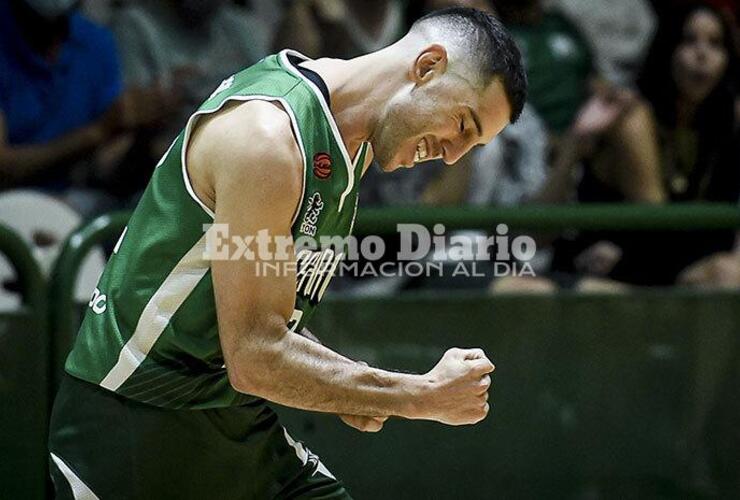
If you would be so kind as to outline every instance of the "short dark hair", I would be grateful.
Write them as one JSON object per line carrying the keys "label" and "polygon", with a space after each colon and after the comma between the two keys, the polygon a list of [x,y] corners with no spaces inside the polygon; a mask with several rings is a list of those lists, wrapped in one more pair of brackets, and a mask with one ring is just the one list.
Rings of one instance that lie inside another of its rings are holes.
{"label": "short dark hair", "polygon": [[521,114],[526,100],[528,83],[521,54],[511,35],[501,22],[492,15],[473,8],[453,7],[432,12],[417,20],[412,26],[412,30],[421,24],[431,21],[450,24],[450,28],[462,31],[473,29],[477,36],[470,37],[471,48],[484,81],[488,82],[493,78],[500,78],[505,90],[511,108],[510,123],[516,122]]}

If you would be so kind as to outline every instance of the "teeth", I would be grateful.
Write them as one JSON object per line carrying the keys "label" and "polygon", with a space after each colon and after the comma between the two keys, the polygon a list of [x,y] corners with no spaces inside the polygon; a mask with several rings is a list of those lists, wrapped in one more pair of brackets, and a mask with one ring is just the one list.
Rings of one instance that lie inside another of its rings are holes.
{"label": "teeth", "polygon": [[428,157],[428,153],[426,143],[422,138],[417,145],[416,150],[414,161],[418,163],[419,162],[423,161]]}

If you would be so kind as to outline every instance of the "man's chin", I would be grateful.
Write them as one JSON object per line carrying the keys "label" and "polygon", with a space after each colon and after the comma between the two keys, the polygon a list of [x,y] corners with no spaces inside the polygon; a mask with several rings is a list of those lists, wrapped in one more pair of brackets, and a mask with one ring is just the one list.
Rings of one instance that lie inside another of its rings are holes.
{"label": "man's chin", "polygon": [[380,168],[384,173],[389,173],[401,168],[401,165],[391,164],[387,165],[381,165]]}
{"label": "man's chin", "polygon": [[382,171],[387,173],[395,171],[401,169],[407,169],[412,168],[416,165],[413,164],[409,165],[400,164],[396,163],[392,163],[388,165],[381,166]]}

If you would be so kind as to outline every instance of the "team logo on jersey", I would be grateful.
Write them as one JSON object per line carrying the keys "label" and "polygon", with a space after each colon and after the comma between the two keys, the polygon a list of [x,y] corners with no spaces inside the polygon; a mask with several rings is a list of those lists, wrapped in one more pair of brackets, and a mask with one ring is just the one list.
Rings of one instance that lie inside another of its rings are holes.
{"label": "team logo on jersey", "polygon": [[320,214],[324,207],[324,203],[319,192],[314,192],[309,199],[307,203],[306,213],[305,214],[299,230],[305,235],[313,237],[317,231],[317,225]]}
{"label": "team logo on jersey", "polygon": [[328,248],[321,251],[301,250],[296,256],[297,269],[296,276],[296,293],[313,304],[317,304],[321,299],[325,292],[337,266],[343,257],[343,253],[337,254],[332,248]]}
{"label": "team logo on jersey", "polygon": [[316,153],[313,158],[313,172],[316,177],[322,180],[324,180],[330,177],[332,173],[332,161],[331,156],[327,153]]}

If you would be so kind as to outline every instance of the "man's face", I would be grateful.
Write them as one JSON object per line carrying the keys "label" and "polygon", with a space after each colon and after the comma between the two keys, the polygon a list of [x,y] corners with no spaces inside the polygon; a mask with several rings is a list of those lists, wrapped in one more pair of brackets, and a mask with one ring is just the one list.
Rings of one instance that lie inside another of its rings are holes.
{"label": "man's face", "polygon": [[[497,80],[490,81],[485,88],[452,71],[447,71],[443,64],[436,67],[432,66],[431,72],[416,67],[410,74],[410,87],[395,96],[388,105],[372,140],[375,158],[384,171],[392,171],[400,167],[410,168],[424,161],[441,158],[450,166],[476,145],[489,143],[509,122],[511,109],[502,84]],[[416,64],[425,64],[417,60]]]}

